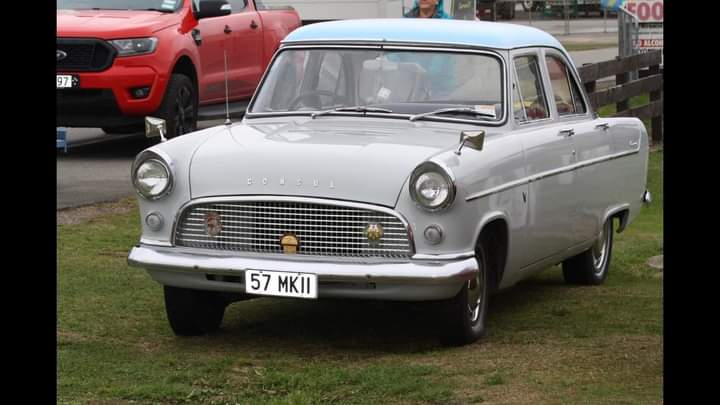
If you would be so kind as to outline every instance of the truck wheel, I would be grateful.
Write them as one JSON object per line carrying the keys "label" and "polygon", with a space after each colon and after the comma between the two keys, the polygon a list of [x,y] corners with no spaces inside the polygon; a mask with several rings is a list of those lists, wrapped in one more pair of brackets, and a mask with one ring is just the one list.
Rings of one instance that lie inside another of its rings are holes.
{"label": "truck wheel", "polygon": [[228,302],[218,293],[210,291],[194,290],[168,286],[164,286],[164,292],[166,311],[170,325],[174,333],[179,336],[193,336],[211,333],[218,330],[223,318],[225,309]]}
{"label": "truck wheel", "polygon": [[575,256],[565,260],[562,264],[562,268],[564,280],[569,284],[594,285],[599,285],[603,283],[607,277],[611,258],[613,237],[613,219],[609,218],[604,225],[601,234],[595,244],[589,249]]}
{"label": "truck wheel", "polygon": [[446,339],[447,343],[454,345],[462,345],[476,342],[486,331],[485,325],[488,306],[488,285],[486,256],[482,244],[478,243],[475,254],[479,270],[475,277],[464,284],[459,293],[453,298],[445,302],[445,315],[448,323]]}
{"label": "truck wheel", "polygon": [[156,113],[157,116],[166,120],[167,128],[167,134],[164,136],[169,139],[194,131],[197,126],[197,116],[198,112],[197,97],[197,92],[192,82],[187,76],[180,74],[172,74],[166,90],[165,96],[160,107]]}
{"label": "truck wheel", "polygon": [[144,124],[139,124],[137,125],[130,125],[115,127],[102,127],[101,130],[107,134],[127,134],[140,133],[144,132]]}

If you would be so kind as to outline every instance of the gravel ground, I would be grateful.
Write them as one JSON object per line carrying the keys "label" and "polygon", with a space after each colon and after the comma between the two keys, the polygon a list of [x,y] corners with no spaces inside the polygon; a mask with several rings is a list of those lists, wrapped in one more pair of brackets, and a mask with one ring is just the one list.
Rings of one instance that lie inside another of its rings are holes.
{"label": "gravel ground", "polygon": [[78,207],[57,210],[56,221],[57,225],[66,225],[83,223],[104,215],[124,213],[130,212],[137,209],[137,205],[134,197],[124,198],[116,202],[102,203],[95,204]]}

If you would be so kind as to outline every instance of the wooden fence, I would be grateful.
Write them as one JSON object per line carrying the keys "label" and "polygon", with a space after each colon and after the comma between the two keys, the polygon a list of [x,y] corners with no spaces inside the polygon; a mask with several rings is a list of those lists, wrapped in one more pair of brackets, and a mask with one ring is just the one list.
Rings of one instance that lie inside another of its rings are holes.
{"label": "wooden fence", "polygon": [[[662,99],[663,75],[660,65],[662,60],[662,51],[657,50],[642,54],[586,65],[578,68],[579,73],[589,97],[591,103],[596,110],[600,107],[610,104],[616,104],[616,117],[628,116],[651,120],[651,137],[653,144],[663,143],[663,103]],[[649,104],[633,108],[629,107],[629,98],[649,93]],[[596,90],[598,79],[615,76],[615,85],[601,90]],[[631,71],[639,71],[638,80],[630,80]]]}

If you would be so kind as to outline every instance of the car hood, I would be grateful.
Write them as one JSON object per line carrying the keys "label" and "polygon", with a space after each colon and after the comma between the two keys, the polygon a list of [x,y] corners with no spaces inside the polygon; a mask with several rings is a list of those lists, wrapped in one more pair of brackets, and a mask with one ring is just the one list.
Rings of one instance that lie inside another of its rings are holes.
{"label": "car hood", "polygon": [[158,31],[180,23],[181,19],[180,13],[165,13],[150,11],[113,10],[57,10],[57,37],[88,37],[106,39],[114,39],[149,36]]}
{"label": "car hood", "polygon": [[389,119],[324,117],[313,120],[303,119],[291,122],[258,124],[241,124],[218,133],[198,148],[192,160],[190,171],[191,198],[227,195],[275,195],[317,197],[364,202],[393,207],[403,186],[415,167],[432,156],[457,145],[460,129],[435,128],[420,124]]}

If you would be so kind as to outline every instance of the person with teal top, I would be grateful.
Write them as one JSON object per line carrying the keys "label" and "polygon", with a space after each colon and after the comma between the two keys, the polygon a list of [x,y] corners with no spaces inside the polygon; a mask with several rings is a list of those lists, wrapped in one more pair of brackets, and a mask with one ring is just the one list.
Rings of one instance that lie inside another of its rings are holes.
{"label": "person with teal top", "polygon": [[[425,68],[431,78],[431,99],[441,99],[454,89],[454,76],[452,73],[454,69],[454,65],[449,57],[437,54],[427,54],[426,57],[418,58],[421,54],[417,53],[412,53],[412,60],[402,56],[389,58],[392,59],[397,59],[408,62],[414,62],[418,63]],[[449,19],[453,18],[444,11],[444,0],[415,0],[413,7],[411,10],[404,14],[404,17],[413,18],[429,18]]]}
{"label": "person with teal top", "polygon": [[416,18],[435,18],[448,19],[452,18],[444,11],[444,0],[415,0],[414,4],[412,9],[404,15],[405,17]]}

